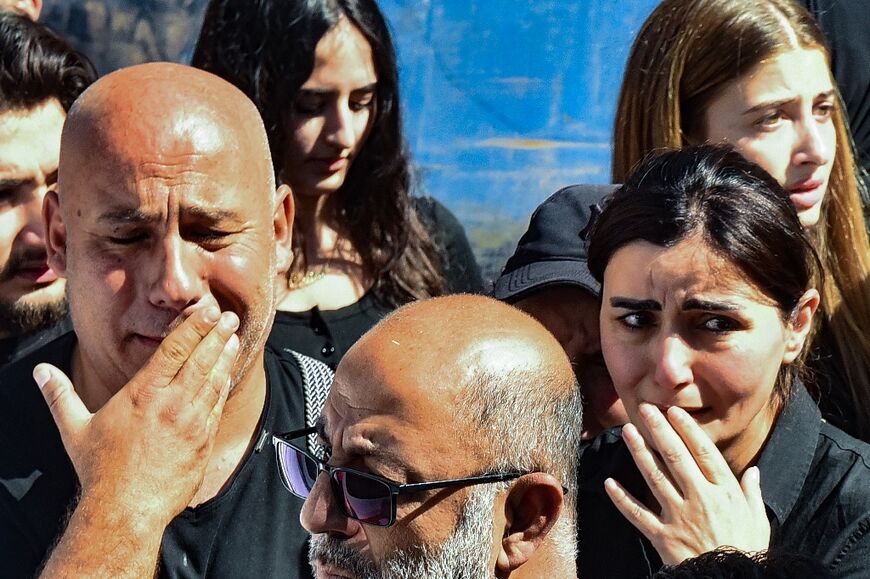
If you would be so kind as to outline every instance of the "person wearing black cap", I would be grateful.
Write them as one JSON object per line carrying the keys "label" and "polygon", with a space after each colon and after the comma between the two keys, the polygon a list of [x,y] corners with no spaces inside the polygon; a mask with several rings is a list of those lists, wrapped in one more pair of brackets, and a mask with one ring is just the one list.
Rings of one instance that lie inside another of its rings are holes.
{"label": "person wearing black cap", "polygon": [[623,406],[616,394],[602,357],[599,333],[599,305],[600,286],[588,271],[586,237],[591,220],[597,213],[604,198],[614,190],[613,186],[577,185],[559,190],[540,205],[531,216],[528,229],[520,239],[513,255],[507,262],[493,289],[493,297],[514,305],[539,321],[555,336],[570,358],[584,396],[583,439],[592,439],[602,430],[625,423],[627,419]]}

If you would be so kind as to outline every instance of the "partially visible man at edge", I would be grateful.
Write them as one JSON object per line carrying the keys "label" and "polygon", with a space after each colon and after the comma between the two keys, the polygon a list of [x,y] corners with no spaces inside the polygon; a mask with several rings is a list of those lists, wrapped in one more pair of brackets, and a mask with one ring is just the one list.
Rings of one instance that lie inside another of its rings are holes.
{"label": "partially visible man at edge", "polygon": [[[364,335],[341,361],[317,429],[324,452],[303,454],[305,443],[298,432],[276,437],[279,461],[287,486],[306,498],[301,522],[313,534],[310,558],[317,577],[467,579],[495,578],[576,578],[574,502],[577,453],[580,441],[582,402],[569,361],[552,335],[535,320],[514,308],[482,296],[458,295],[412,303],[395,311]],[[370,475],[388,478],[395,485],[413,485],[390,497],[389,489]],[[412,488],[437,480],[430,488]]]}
{"label": "partially visible man at edge", "polygon": [[34,21],[38,20],[42,9],[43,1],[41,0],[0,0],[0,9],[4,9],[17,12]]}
{"label": "partially visible man at edge", "polygon": [[57,323],[65,316],[64,281],[56,276],[47,263],[41,212],[45,192],[56,182],[61,131],[67,112],[74,101],[97,77],[89,61],[46,27],[16,13],[0,10],[0,156],[0,367],[50,337],[41,331],[55,325],[58,334],[69,325]]}
{"label": "partially visible man at edge", "polygon": [[50,267],[65,277],[74,330],[0,372],[0,554],[4,575],[31,576],[42,567],[42,576],[137,577],[297,577],[311,574],[304,557],[307,536],[297,522],[301,502],[282,490],[270,452],[260,452],[269,432],[299,428],[304,424],[300,374],[293,361],[264,347],[274,314],[276,272],[289,266],[293,203],[286,187],[275,188],[265,131],[256,109],[241,92],[213,75],[180,65],[153,63],[120,70],[96,82],[76,102],[63,129],[57,192],[48,192],[43,211]]}
{"label": "partially visible man at edge", "polygon": [[629,418],[614,388],[601,351],[599,313],[600,285],[589,272],[587,260],[587,234],[606,197],[615,190],[613,185],[574,185],[559,190],[537,207],[531,216],[529,226],[518,242],[515,252],[506,263],[500,276],[494,283],[493,297],[513,305],[530,315],[544,325],[560,343],[571,361],[584,398],[583,439],[589,441],[608,428],[626,423]]}

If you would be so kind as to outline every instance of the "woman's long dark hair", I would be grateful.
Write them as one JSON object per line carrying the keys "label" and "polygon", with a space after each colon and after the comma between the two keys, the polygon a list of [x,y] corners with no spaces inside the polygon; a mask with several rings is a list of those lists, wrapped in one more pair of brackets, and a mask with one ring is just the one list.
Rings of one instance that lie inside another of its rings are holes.
{"label": "woman's long dark hair", "polygon": [[[800,299],[818,278],[821,265],[817,254],[800,221],[786,191],[765,171],[729,147],[702,145],[648,155],[628,177],[624,185],[614,193],[592,228],[588,256],[589,271],[602,284],[608,262],[618,249],[635,241],[644,241],[663,247],[670,247],[691,236],[700,235],[706,245],[741,271],[748,282],[775,303],[785,323],[790,323]],[[794,378],[801,367],[802,360],[800,356],[794,363],[781,369],[775,391],[780,401],[787,397]]]}
{"label": "woman's long dark hair", "polygon": [[[395,305],[444,293],[445,287],[438,250],[414,210],[410,195],[411,182],[408,155],[403,141],[396,56],[388,25],[374,0],[210,0],[192,61],[193,66],[212,72],[240,88],[257,106],[265,123],[277,179],[282,182],[282,166],[286,158],[286,125],[298,92],[313,70],[315,49],[319,40],[343,18],[357,28],[370,44],[377,78],[375,116],[369,136],[351,166],[344,183],[328,200],[323,209],[324,221],[350,242],[361,258],[364,270],[374,278],[374,294],[385,304]],[[298,226],[294,225],[295,264],[304,264],[305,241]]]}

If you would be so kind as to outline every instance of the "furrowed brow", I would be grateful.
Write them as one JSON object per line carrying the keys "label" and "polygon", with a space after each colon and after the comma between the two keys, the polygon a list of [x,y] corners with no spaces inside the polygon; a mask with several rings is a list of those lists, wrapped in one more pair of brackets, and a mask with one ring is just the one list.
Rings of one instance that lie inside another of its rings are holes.
{"label": "furrowed brow", "polygon": [[643,300],[617,296],[610,298],[610,305],[615,308],[635,310],[645,310],[662,311],[662,306],[657,301],[648,299],[644,300]]}
{"label": "furrowed brow", "polygon": [[11,189],[35,183],[32,179],[0,179],[0,188],[5,189]]}
{"label": "furrowed brow", "polygon": [[735,311],[741,309],[737,305],[725,302],[716,302],[694,298],[686,300],[681,307],[685,311],[695,310],[716,311],[722,311],[726,312],[731,311]]}
{"label": "furrowed brow", "polygon": [[139,224],[140,223],[149,223],[159,220],[158,215],[148,214],[138,209],[123,208],[109,211],[99,216],[99,222],[106,222],[111,224],[124,223],[124,224],[131,223]]}
{"label": "furrowed brow", "polygon": [[181,214],[183,219],[190,219],[202,222],[213,223],[223,223],[227,222],[236,223],[240,223],[243,221],[237,212],[230,210],[194,206],[190,207],[182,207]]}
{"label": "furrowed brow", "polygon": [[749,115],[768,109],[778,108],[795,100],[793,97],[786,98],[763,102],[744,111],[743,115]]}

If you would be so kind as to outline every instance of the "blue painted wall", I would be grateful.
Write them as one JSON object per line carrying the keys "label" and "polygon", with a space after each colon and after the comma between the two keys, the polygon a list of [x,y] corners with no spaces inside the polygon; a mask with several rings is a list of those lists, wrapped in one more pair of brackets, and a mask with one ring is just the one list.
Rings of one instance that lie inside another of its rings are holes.
{"label": "blue painted wall", "polygon": [[[378,0],[393,28],[398,46],[406,133],[420,177],[420,189],[443,201],[463,222],[487,276],[495,276],[526,226],[530,212],[556,189],[575,183],[604,183],[609,180],[610,142],[615,106],[624,65],[633,37],[659,0]],[[188,62],[199,28],[206,0],[45,0],[44,17],[94,59],[101,73],[140,61],[161,59]]]}
{"label": "blue painted wall", "polygon": [[564,185],[581,182],[598,183],[609,182],[610,142],[616,99],[627,54],[635,34],[658,0],[542,0],[382,0],[382,5],[394,29],[399,51],[407,138],[422,173],[425,190],[447,203],[467,223],[495,214],[522,220],[548,195]]}

